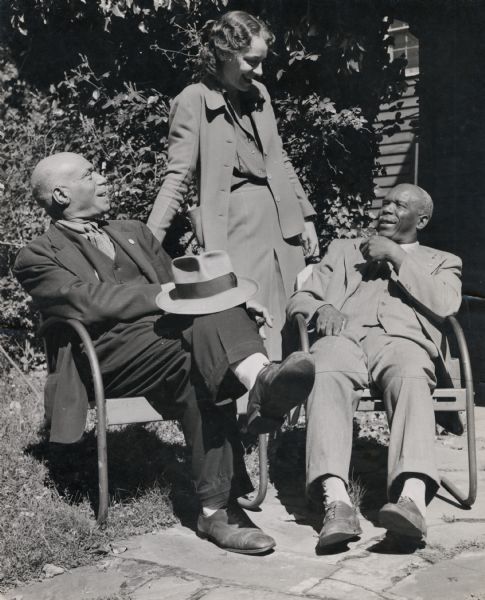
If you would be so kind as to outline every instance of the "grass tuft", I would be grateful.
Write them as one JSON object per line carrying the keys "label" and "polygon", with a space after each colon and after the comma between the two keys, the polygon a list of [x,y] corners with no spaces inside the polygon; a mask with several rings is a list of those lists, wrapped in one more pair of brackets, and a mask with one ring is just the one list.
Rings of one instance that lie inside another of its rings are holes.
{"label": "grass tuft", "polygon": [[[48,444],[46,432],[42,430],[43,414],[42,402],[18,376],[0,364],[2,375],[0,386],[0,540],[0,591],[42,576],[42,568],[47,562],[66,569],[93,563],[105,554],[111,541],[168,527],[178,521],[174,513],[174,504],[184,504],[185,497],[193,497],[186,465],[186,451],[180,430],[173,421],[145,427],[131,427],[108,434],[110,491],[112,495],[107,526],[101,529],[96,524],[94,511],[97,500],[97,475],[95,435],[90,431],[80,443],[70,446]],[[43,375],[35,374],[37,387],[43,389]]]}

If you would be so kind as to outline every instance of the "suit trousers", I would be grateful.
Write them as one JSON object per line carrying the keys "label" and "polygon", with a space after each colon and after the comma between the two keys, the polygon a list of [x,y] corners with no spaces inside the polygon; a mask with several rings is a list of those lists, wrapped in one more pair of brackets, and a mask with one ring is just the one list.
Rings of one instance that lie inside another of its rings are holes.
{"label": "suit trousers", "polygon": [[246,391],[230,370],[230,365],[256,352],[266,353],[256,325],[243,307],[236,307],[215,314],[196,316],[165,315],[156,319],[146,318],[125,325],[124,333],[118,331],[120,337],[112,335],[101,336],[96,343],[106,394],[112,396],[144,395],[164,417],[180,419],[187,445],[191,448],[193,478],[196,492],[202,505],[217,508],[227,505],[230,498],[246,494],[253,489],[245,468],[244,452],[239,436],[235,401],[219,408],[217,401],[241,396]]}
{"label": "suit trousers", "polygon": [[398,497],[402,483],[403,475],[413,473],[425,478],[427,485],[427,499],[431,498],[439,486],[439,477],[434,456],[434,444],[435,426],[432,393],[436,384],[433,362],[424,348],[409,339],[388,335],[379,326],[365,330],[367,334],[363,337],[346,330],[339,336],[320,337],[312,346],[311,351],[316,363],[316,377],[315,384],[307,405],[307,418],[308,422],[306,455],[307,467],[307,490],[310,496],[318,493],[316,483],[322,476],[329,475],[338,476],[347,484],[351,457],[353,429],[353,416],[364,389],[370,385],[379,388],[386,406],[392,406],[393,416],[390,428],[387,486],[389,499],[393,500]]}

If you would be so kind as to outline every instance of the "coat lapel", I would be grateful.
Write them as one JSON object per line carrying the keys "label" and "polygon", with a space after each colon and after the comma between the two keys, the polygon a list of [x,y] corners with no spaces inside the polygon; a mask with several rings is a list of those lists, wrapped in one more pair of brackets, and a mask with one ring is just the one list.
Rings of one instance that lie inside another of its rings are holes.
{"label": "coat lapel", "polygon": [[[250,101],[254,104],[255,108],[251,112],[251,116],[253,120],[257,135],[262,146],[263,154],[266,150],[272,134],[271,127],[272,120],[268,118],[265,108],[265,104],[267,101],[256,83],[250,92]],[[221,110],[225,111],[232,124],[233,118],[228,107],[225,99],[223,93],[208,81],[204,81],[205,92],[204,95],[205,103],[208,109],[216,112]]]}
{"label": "coat lapel", "polygon": [[253,90],[250,92],[253,99],[254,107],[251,113],[251,115],[262,149],[264,155],[267,151],[268,145],[272,135],[272,131],[271,127],[274,119],[268,118],[266,103],[268,102],[257,85],[254,85]]}
{"label": "coat lapel", "polygon": [[111,221],[103,227],[108,234],[115,240],[132,259],[136,263],[140,270],[147,278],[152,283],[158,283],[159,280],[155,269],[147,259],[145,254],[140,245],[137,237],[132,227],[129,226],[127,222],[119,221]]}
{"label": "coat lapel", "polygon": [[49,238],[55,251],[55,258],[65,267],[74,274],[88,281],[98,282],[96,273],[93,267],[80,251],[55,225],[51,224],[48,233]]}
{"label": "coat lapel", "polygon": [[344,253],[345,290],[344,297],[342,302],[352,295],[360,284],[363,276],[363,271],[366,267],[367,263],[362,254],[357,246],[353,245],[352,248],[352,253]]}

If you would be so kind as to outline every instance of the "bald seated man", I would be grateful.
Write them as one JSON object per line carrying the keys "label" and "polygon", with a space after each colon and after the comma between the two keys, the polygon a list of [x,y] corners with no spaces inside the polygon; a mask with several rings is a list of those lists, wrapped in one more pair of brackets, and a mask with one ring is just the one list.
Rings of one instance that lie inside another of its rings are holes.
{"label": "bald seated man", "polygon": [[324,524],[319,536],[319,545],[322,550],[348,541],[362,533],[357,513],[348,495],[348,480],[351,452],[353,414],[364,389],[370,385],[379,390],[387,406],[392,406],[393,411],[388,458],[388,502],[379,512],[380,523],[391,533],[421,542],[426,534],[426,506],[440,485],[434,452],[435,427],[432,394],[436,384],[435,367],[449,358],[438,326],[443,319],[458,312],[461,301],[461,260],[454,255],[420,245],[418,236],[432,218],[433,204],[430,195],[417,185],[401,184],[390,190],[383,202],[377,221],[377,235],[370,238],[338,240],[331,243],[325,256],[301,288],[289,301],[288,316],[303,314],[313,331],[311,351],[316,367],[315,384],[307,404],[307,490],[310,496],[323,499],[325,510]]}
{"label": "bald seated man", "polygon": [[[184,286],[185,295],[170,307],[180,315],[161,311],[156,301],[162,285],[172,281],[172,262],[145,225],[136,221],[103,221],[103,215],[111,208],[107,180],[82,156],[71,153],[59,153],[43,159],[34,169],[31,179],[34,197],[52,219],[48,231],[21,250],[15,264],[15,274],[44,316],[78,319],[89,329],[99,360],[106,394],[112,397],[145,396],[164,416],[180,417],[187,444],[191,447],[193,479],[201,508],[197,528],[199,535],[230,551],[258,555],[273,549],[275,541],[255,526],[237,504],[237,498],[253,490],[245,466],[236,420],[235,399],[249,389],[248,424],[256,434],[279,427],[285,413],[308,395],[314,380],[313,359],[296,352],[280,364],[269,363],[257,326],[249,313],[270,321],[267,310],[242,297],[243,281],[235,278],[226,253],[204,253],[199,257],[177,258],[178,272],[217,260],[228,266],[225,276],[204,280],[202,286]],[[77,441],[84,431],[88,402],[84,367],[87,359],[82,350],[72,349],[63,327],[59,326],[55,332],[59,348],[55,373],[49,376],[45,392],[47,413],[51,421],[51,441],[69,443]],[[257,288],[256,284],[246,281],[246,289]]]}

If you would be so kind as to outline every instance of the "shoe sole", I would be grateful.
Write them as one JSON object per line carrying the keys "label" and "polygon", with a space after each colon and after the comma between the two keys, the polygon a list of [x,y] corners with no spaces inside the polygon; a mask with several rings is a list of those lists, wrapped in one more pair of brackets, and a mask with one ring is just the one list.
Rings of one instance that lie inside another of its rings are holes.
{"label": "shoe sole", "polygon": [[252,555],[261,554],[265,553],[274,548],[276,544],[276,541],[262,548],[254,549],[248,549],[246,550],[227,547],[220,544],[216,541],[209,535],[202,532],[197,532],[197,536],[202,539],[206,540],[212,543],[218,547],[229,552],[236,553]]}
{"label": "shoe sole", "polygon": [[405,537],[420,540],[426,536],[426,532],[423,532],[420,528],[416,526],[402,514],[392,511],[382,511],[379,515],[379,521],[380,525],[390,532]]}
{"label": "shoe sole", "polygon": [[322,549],[342,543],[354,539],[362,534],[362,530],[357,530],[353,532],[336,532],[328,535],[323,538],[323,540],[319,538],[318,547]]}
{"label": "shoe sole", "polygon": [[284,416],[299,404],[305,401],[313,388],[315,376],[315,367],[313,359],[306,352],[294,352],[285,361],[285,372],[281,373],[273,384],[272,395],[265,407],[265,412],[277,411],[282,416],[264,416],[257,410],[248,421],[248,430],[254,434],[264,434],[277,430],[284,423]]}

